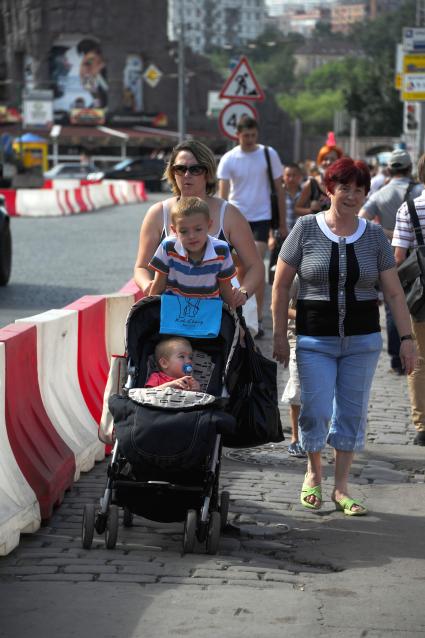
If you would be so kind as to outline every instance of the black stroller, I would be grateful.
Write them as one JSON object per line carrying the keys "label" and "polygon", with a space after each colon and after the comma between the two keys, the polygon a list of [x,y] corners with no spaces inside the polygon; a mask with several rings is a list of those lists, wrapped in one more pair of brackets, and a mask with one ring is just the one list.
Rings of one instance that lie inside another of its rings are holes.
{"label": "black stroller", "polygon": [[134,514],[159,522],[184,521],[183,553],[193,552],[196,540],[200,543],[206,543],[206,552],[215,555],[219,543],[220,531],[226,526],[230,495],[225,491],[219,492],[219,480],[223,434],[231,434],[235,426],[234,418],[225,411],[226,399],[234,386],[238,375],[239,318],[224,305],[219,335],[212,339],[192,339],[194,375],[200,383],[202,392],[187,392],[170,388],[144,388],[146,380],[153,369],[155,346],[164,335],[159,335],[160,313],[160,297],[150,297],[137,302],[130,311],[126,326],[127,380],[121,394],[110,397],[109,407],[113,416],[116,439],[107,473],[106,489],[99,506],[89,503],[84,508],[82,531],[83,548],[91,548],[95,530],[99,534],[104,534],[107,549],[113,549],[117,543],[119,523],[119,507],[123,508],[123,526],[131,527]]}

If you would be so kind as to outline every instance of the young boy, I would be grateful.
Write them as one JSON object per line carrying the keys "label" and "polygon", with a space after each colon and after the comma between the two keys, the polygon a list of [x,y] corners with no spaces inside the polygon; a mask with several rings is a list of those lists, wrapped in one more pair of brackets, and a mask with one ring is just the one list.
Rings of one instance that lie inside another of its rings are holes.
{"label": "young boy", "polygon": [[155,359],[159,371],[151,374],[144,387],[160,387],[164,388],[169,387],[195,391],[200,390],[200,383],[190,375],[186,370],[186,366],[191,367],[193,354],[191,345],[189,341],[181,337],[173,337],[162,340],[158,343],[155,349]]}
{"label": "young boy", "polygon": [[290,347],[289,374],[289,378],[282,396],[282,402],[289,404],[290,408],[291,434],[291,442],[288,448],[288,454],[293,457],[304,458],[307,456],[299,441],[298,434],[298,420],[300,412],[300,385],[297,366],[295,349],[296,343],[295,329],[296,303],[299,288],[298,277],[295,277],[290,292],[290,300],[288,312],[288,339]]}
{"label": "young boy", "polygon": [[211,237],[208,232],[212,224],[207,203],[197,197],[181,197],[171,208],[171,228],[176,237],[168,236],[162,241],[148,266],[156,272],[150,294],[157,295],[165,291],[185,297],[208,298],[220,298],[232,308],[244,305],[247,300],[247,295],[245,291],[232,287],[231,280],[236,272],[227,242]]}

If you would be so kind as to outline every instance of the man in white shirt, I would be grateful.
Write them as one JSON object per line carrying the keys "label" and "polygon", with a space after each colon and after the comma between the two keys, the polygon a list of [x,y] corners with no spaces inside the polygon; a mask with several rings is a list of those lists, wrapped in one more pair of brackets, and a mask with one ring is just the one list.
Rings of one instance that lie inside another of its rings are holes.
{"label": "man in white shirt", "polygon": [[[257,143],[258,137],[258,124],[254,118],[244,117],[237,126],[238,145],[224,155],[219,162],[217,173],[219,180],[219,195],[240,209],[242,213],[250,224],[259,254],[264,258],[268,242],[270,247],[273,241],[271,227],[271,189],[264,146]],[[285,201],[282,186],[282,165],[277,153],[272,147],[268,147],[273,180],[278,197],[279,215],[280,220],[279,229],[282,238],[287,236]],[[263,337],[264,333],[262,322],[265,286],[265,281],[256,291],[257,308],[259,324],[257,338]]]}

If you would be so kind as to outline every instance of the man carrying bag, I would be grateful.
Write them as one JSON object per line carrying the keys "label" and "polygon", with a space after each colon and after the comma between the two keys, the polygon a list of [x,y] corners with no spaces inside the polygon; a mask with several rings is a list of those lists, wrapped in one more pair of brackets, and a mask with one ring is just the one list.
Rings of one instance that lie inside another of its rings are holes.
{"label": "man carrying bag", "polygon": [[[395,248],[395,257],[401,282],[406,294],[406,299],[412,319],[412,335],[416,340],[418,355],[417,363],[414,370],[408,377],[408,383],[412,418],[416,431],[414,443],[425,447],[425,297],[425,192],[415,199],[404,202],[397,213],[392,244]],[[422,184],[425,184],[425,154],[418,161],[418,176]]]}

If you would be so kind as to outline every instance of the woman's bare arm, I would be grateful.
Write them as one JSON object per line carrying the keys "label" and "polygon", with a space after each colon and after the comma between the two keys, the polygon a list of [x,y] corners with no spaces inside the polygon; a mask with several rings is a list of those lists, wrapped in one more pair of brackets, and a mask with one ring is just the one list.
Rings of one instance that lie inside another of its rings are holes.
{"label": "woman's bare arm", "polygon": [[227,204],[224,225],[224,231],[227,238],[230,243],[235,249],[241,264],[244,275],[241,284],[247,291],[249,297],[253,294],[264,279],[265,275],[265,271],[264,264],[257,250],[253,237],[251,229],[246,219],[238,209],[234,205]]}
{"label": "woman's bare arm", "polygon": [[273,357],[287,368],[289,360],[289,346],[287,336],[288,310],[291,285],[296,273],[296,269],[279,258],[277,262],[275,276],[272,291],[272,306],[273,328]]}
{"label": "woman's bare arm", "polygon": [[167,281],[167,274],[161,273],[157,271],[155,273],[154,279],[150,288],[149,295],[160,295],[165,290]]}
{"label": "woman's bare arm", "polygon": [[[411,321],[405,298],[404,292],[400,283],[396,268],[391,268],[380,273],[379,279],[384,298],[390,309],[400,337],[411,334]],[[403,367],[408,375],[411,373],[415,367],[417,355],[415,345],[413,340],[402,340],[400,347],[400,357]]]}
{"label": "woman's bare arm", "polygon": [[148,265],[154,254],[160,242],[163,225],[163,214],[162,203],[159,202],[150,207],[142,223],[140,231],[138,252],[134,269],[134,280],[141,290],[146,294],[150,294],[150,290],[152,283],[152,272],[148,269]]}

